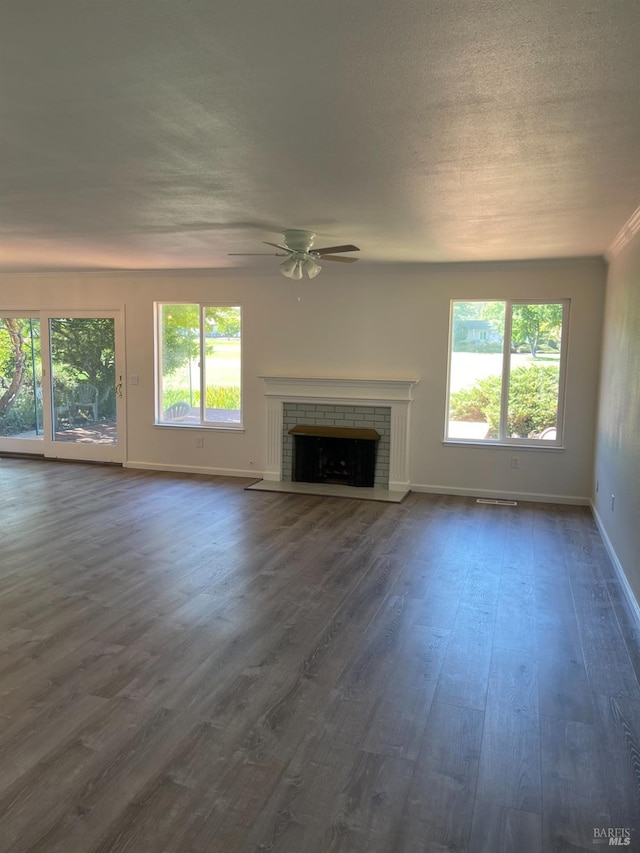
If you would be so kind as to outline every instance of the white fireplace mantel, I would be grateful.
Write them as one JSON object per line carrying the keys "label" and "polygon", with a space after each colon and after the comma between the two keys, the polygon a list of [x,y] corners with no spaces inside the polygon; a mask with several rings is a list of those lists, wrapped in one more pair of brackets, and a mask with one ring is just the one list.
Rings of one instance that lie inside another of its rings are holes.
{"label": "white fireplace mantel", "polygon": [[284,402],[306,402],[320,404],[355,405],[389,407],[391,412],[389,491],[406,491],[409,487],[409,413],[413,395],[413,389],[419,380],[361,379],[281,376],[262,376],[258,377],[264,381],[267,401],[267,447],[265,480],[278,481],[282,479],[282,450],[283,406]]}

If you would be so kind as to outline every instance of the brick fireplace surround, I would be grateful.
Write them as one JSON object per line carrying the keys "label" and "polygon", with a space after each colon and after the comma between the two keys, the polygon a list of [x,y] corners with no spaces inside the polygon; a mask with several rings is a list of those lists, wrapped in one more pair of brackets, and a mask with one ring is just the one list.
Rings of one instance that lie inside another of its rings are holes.
{"label": "brick fireplace surround", "polygon": [[[337,418],[345,415],[345,408],[353,407],[354,413],[362,413],[360,422],[349,425],[370,427],[375,416],[381,415],[383,408],[389,412],[388,487],[390,492],[407,492],[410,486],[409,471],[409,441],[410,407],[413,397],[413,389],[419,380],[355,379],[281,376],[261,376],[265,384],[265,396],[267,400],[267,441],[266,468],[263,476],[265,481],[280,481],[290,478],[290,462],[286,457],[286,434],[284,417],[285,403],[288,410],[305,411],[303,405],[308,404],[309,417],[315,422],[314,413],[321,410],[324,424],[332,406]],[[388,476],[385,468],[382,475]]]}

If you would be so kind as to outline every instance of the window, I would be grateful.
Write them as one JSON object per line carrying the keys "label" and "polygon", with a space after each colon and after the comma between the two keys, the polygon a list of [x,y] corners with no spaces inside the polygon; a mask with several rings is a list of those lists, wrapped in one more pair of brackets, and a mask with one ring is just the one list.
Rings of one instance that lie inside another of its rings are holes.
{"label": "window", "polygon": [[175,426],[201,426],[231,428],[240,428],[242,423],[241,386],[241,306],[163,303],[156,305],[157,335],[157,423]]}
{"label": "window", "polygon": [[545,446],[562,445],[562,412],[569,302],[492,301],[452,301],[446,438],[458,441],[524,443]]}

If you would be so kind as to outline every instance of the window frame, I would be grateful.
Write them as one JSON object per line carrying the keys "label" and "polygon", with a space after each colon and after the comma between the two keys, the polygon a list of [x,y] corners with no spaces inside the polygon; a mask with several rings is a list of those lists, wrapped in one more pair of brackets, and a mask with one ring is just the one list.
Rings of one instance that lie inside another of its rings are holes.
{"label": "window frame", "polygon": [[[454,298],[450,300],[445,418],[444,429],[444,444],[487,447],[516,447],[524,449],[564,450],[566,385],[571,298],[534,298],[474,297],[472,298]],[[456,303],[475,303],[503,303],[505,307],[504,332],[502,354],[501,400],[499,434],[499,438],[457,438],[449,437],[450,408],[451,398],[451,380],[454,326],[454,307]],[[560,305],[562,310],[561,339],[559,365],[556,439],[547,439],[519,437],[511,437],[506,434],[507,430],[511,368],[511,338],[513,315],[513,307],[519,305]]]}
{"label": "window frame", "polygon": [[[161,428],[180,429],[199,429],[239,432],[244,430],[244,353],[243,343],[244,309],[243,303],[236,301],[193,301],[163,300],[154,303],[155,320],[154,325],[154,375],[155,379],[154,396],[154,425]],[[162,420],[163,408],[162,398],[164,377],[162,368],[163,360],[163,330],[162,323],[163,307],[173,305],[190,305],[198,308],[199,328],[198,356],[199,360],[199,388],[200,398],[199,409],[200,417],[199,422],[190,423]],[[240,313],[240,418],[238,422],[204,420],[203,413],[205,408],[207,375],[206,364],[206,334],[205,317],[207,309],[238,308]]]}

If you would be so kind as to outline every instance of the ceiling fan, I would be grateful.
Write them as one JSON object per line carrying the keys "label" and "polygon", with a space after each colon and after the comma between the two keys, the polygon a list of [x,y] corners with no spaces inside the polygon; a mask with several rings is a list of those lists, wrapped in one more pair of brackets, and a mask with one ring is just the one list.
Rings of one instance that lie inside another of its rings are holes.
{"label": "ceiling fan", "polygon": [[[279,250],[272,255],[279,257],[287,256],[280,266],[281,273],[286,277],[297,280],[303,278],[303,269],[311,279],[318,275],[322,268],[318,262],[320,260],[334,261],[344,263],[355,263],[359,258],[344,257],[336,253],[359,251],[359,247],[351,244],[318,248],[314,248],[313,244],[316,236],[315,232],[303,230],[291,229],[282,232],[283,236],[283,242],[278,244],[267,241],[262,242]],[[228,253],[232,255],[269,254],[273,253]]]}

